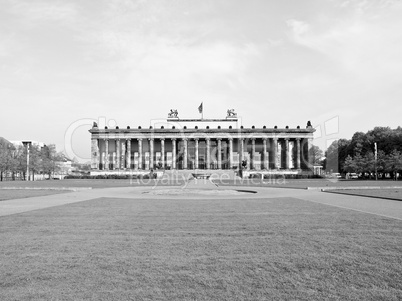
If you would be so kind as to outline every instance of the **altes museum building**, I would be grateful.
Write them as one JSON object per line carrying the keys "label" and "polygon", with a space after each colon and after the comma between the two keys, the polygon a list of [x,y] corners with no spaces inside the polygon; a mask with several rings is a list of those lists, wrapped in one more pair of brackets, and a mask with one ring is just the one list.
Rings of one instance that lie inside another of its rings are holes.
{"label": "altes museum building", "polygon": [[95,122],[89,131],[91,135],[91,164],[92,174],[122,174],[130,172],[156,170],[193,170],[197,169],[210,170],[231,170],[240,168],[253,171],[283,173],[295,173],[310,172],[312,168],[309,152],[312,142],[314,130],[309,121],[306,127],[288,128],[268,127],[264,126],[247,128],[238,125],[239,120],[234,110],[228,110],[226,118],[218,119],[180,119],[176,110],[171,110],[167,119],[154,121],[150,127],[124,128],[99,128]]}

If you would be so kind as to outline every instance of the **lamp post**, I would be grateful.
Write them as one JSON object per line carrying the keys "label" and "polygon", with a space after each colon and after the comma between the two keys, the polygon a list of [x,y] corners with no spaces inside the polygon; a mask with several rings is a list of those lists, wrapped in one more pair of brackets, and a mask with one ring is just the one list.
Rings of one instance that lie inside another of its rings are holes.
{"label": "lamp post", "polygon": [[30,172],[29,168],[30,154],[30,141],[22,141],[22,143],[26,148],[27,153],[26,154],[26,165],[27,163],[26,170],[26,179],[24,180],[29,181],[30,179]]}
{"label": "lamp post", "polygon": [[375,159],[375,178],[376,182],[378,180],[377,169],[377,144],[375,141],[374,145],[374,149],[375,153],[374,151]]}

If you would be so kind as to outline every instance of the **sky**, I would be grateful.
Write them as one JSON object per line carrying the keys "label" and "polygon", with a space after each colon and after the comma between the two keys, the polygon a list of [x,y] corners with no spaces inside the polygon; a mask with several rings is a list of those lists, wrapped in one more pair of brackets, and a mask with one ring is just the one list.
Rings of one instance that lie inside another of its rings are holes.
{"label": "sky", "polygon": [[166,118],[170,109],[177,109],[181,118],[199,118],[198,107],[203,102],[204,118],[225,118],[227,109],[235,109],[244,127],[306,126],[308,119],[316,129],[314,143],[324,149],[335,139],[343,138],[350,139],[356,131],[366,132],[377,126],[401,127],[402,100],[402,0],[343,1],[329,0],[247,0],[175,0],[165,1],[95,0],[91,1],[45,0],[0,0],[0,136],[10,140],[34,140],[56,145],[57,149],[84,162],[90,159],[90,130],[93,120],[102,125],[125,127],[149,126],[150,120]]}

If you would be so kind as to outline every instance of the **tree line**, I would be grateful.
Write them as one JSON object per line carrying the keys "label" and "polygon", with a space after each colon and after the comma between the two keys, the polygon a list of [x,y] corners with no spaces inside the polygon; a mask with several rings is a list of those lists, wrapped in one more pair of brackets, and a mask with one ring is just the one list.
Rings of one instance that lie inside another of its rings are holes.
{"label": "tree line", "polygon": [[[52,144],[41,147],[34,145],[29,145],[29,163],[28,160],[28,151],[27,147],[22,145],[16,146],[4,139],[0,143],[0,179],[2,182],[5,178],[14,180],[18,179],[21,180],[25,180],[30,177],[34,178],[35,174],[43,174],[48,175],[50,179],[54,173],[60,169],[59,162],[63,160],[64,156],[56,151],[56,147]],[[27,167],[29,167],[29,176],[27,173]]]}
{"label": "tree line", "polygon": [[[398,173],[401,174],[402,168],[402,128],[391,129],[390,127],[376,127],[366,133],[360,132],[356,132],[350,140],[346,139],[340,139],[333,142],[328,148],[325,154],[324,168],[328,171],[339,172],[351,172],[360,173],[369,177],[374,177],[376,170],[379,177],[385,177],[388,173],[391,177],[395,178]],[[376,152],[375,145],[377,145],[377,161],[375,157]]]}

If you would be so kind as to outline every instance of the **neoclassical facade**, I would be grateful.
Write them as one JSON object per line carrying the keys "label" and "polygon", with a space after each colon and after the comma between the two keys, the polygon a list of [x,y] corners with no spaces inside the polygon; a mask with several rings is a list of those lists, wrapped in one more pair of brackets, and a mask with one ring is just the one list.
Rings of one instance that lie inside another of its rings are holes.
{"label": "neoclassical facade", "polygon": [[237,117],[222,119],[180,119],[176,116],[167,119],[165,123],[144,128],[99,128],[95,122],[90,131],[91,135],[91,167],[93,172],[112,173],[121,173],[137,171],[174,169],[172,170],[203,169],[207,170],[244,168],[249,170],[282,171],[295,171],[300,172],[310,170],[312,166],[309,156],[309,149],[312,144],[314,130],[309,121],[306,128],[299,127],[294,128],[262,127],[258,128],[253,126],[251,128],[237,127]]}

